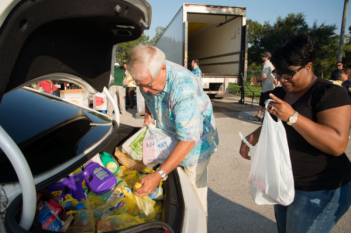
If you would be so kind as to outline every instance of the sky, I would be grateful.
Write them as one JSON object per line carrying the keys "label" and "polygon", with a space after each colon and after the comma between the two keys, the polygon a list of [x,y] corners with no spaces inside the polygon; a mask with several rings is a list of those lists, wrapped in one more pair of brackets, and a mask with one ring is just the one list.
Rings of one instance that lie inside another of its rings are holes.
{"label": "sky", "polygon": [[[155,34],[155,30],[157,26],[167,27],[167,26],[181,7],[183,3],[203,4],[240,7],[246,7],[247,14],[246,17],[254,21],[258,21],[262,25],[265,21],[273,25],[279,16],[285,18],[290,13],[304,13],[306,22],[311,28],[316,21],[318,26],[324,23],[328,25],[333,25],[334,23],[337,27],[335,33],[339,35],[341,31],[342,20],[344,4],[345,0],[192,0],[188,1],[178,0],[147,0],[152,8],[152,20],[150,29],[145,31],[145,34],[149,36],[151,40]],[[351,2],[348,6],[345,34],[348,34],[348,27],[351,26]]]}

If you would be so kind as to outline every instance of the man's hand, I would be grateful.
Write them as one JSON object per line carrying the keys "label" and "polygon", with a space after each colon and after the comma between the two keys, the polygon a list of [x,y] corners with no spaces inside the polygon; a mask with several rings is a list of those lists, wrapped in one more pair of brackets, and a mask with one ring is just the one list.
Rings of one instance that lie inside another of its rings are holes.
{"label": "man's hand", "polygon": [[144,125],[145,126],[151,123],[153,123],[153,120],[151,115],[147,114],[145,114]]}
{"label": "man's hand", "polygon": [[142,186],[141,188],[137,189],[135,194],[140,197],[142,197],[154,192],[159,183],[162,179],[161,174],[157,171],[153,173],[146,176],[142,179],[141,179],[140,183]]}

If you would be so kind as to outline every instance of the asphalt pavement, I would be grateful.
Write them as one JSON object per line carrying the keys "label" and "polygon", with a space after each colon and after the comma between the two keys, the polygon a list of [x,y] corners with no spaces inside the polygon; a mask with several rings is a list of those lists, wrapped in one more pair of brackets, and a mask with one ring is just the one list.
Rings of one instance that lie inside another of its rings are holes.
{"label": "asphalt pavement", "polygon": [[[278,232],[276,227],[273,206],[269,205],[256,205],[249,192],[248,178],[251,164],[250,161],[243,159],[239,154],[239,149],[241,140],[238,134],[240,130],[245,136],[260,126],[259,122],[253,120],[253,116],[256,115],[258,107],[258,101],[246,97],[245,104],[238,104],[240,97],[231,95],[227,95],[222,99],[218,99],[212,100],[214,112],[220,140],[218,150],[212,157],[209,165],[208,182],[208,233],[215,233],[248,232],[273,233]],[[331,232],[334,233],[344,233],[351,232],[351,208],[339,221]],[[121,123],[137,126],[143,126],[143,116],[136,115],[136,108],[121,116]],[[349,138],[349,142],[346,153],[351,158],[351,141]]]}

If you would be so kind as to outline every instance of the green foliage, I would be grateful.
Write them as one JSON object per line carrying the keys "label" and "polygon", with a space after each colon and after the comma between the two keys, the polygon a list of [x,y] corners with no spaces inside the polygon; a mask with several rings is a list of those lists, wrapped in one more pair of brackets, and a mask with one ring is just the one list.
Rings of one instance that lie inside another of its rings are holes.
{"label": "green foliage", "polygon": [[[249,87],[248,89],[245,85],[245,97],[252,97],[254,93],[255,97],[255,98],[259,99],[261,94],[262,88],[258,86],[258,87],[249,85]],[[236,83],[229,83],[228,87],[228,91],[237,92],[235,95],[240,95],[240,86]]]}
{"label": "green foliage", "polygon": [[128,60],[131,49],[140,44],[147,45],[154,45],[163,33],[165,29],[165,28],[160,26],[155,29],[156,30],[156,34],[153,39],[150,40],[149,38],[150,37],[143,34],[141,37],[136,40],[122,43],[118,44],[118,46],[116,54],[116,62],[123,64],[124,61]]}
{"label": "green foliage", "polygon": [[124,61],[128,60],[131,49],[140,44],[148,45],[149,43],[149,36],[147,36],[143,34],[141,37],[136,40],[122,43],[118,44],[118,46],[116,54],[116,61],[120,63],[121,64],[123,64]]}
{"label": "green foliage", "polygon": [[[272,25],[268,22],[264,22],[262,25],[256,21],[248,20],[247,23],[249,25],[248,38],[249,45],[248,54],[249,55],[248,60],[249,61],[248,68],[248,78],[250,74],[257,74],[259,69],[262,65],[261,53],[268,51],[273,54],[276,46],[286,37],[300,33],[307,32],[314,40],[316,44],[316,52],[317,58],[314,65],[314,72],[320,77],[329,78],[330,74],[335,68],[336,59],[338,51],[339,36],[334,33],[337,25],[327,25],[323,23],[319,26],[315,22],[312,27],[309,27],[305,20],[305,16],[302,12],[297,14],[291,13],[284,18],[278,17],[276,22]],[[351,56],[351,44],[349,36],[345,36],[345,41],[348,41],[344,45],[344,54],[343,56],[351,67]],[[351,34],[351,26],[349,30]]]}
{"label": "green foliage", "polygon": [[149,44],[151,45],[155,45],[165,30],[167,28],[159,26],[155,29],[156,33],[156,34],[152,40],[150,40]]}
{"label": "green foliage", "polygon": [[351,68],[351,34],[351,25],[349,28],[349,34],[345,34],[344,37],[343,55],[343,59],[342,61],[345,67]]}
{"label": "green foliage", "polygon": [[311,28],[309,33],[315,42],[316,52],[316,60],[314,66],[314,73],[321,78],[325,78],[329,79],[331,73],[335,68],[336,59],[338,50],[339,36],[335,35],[334,30],[336,29],[336,25],[328,25],[322,24],[318,27],[316,23],[314,23],[312,28]]}

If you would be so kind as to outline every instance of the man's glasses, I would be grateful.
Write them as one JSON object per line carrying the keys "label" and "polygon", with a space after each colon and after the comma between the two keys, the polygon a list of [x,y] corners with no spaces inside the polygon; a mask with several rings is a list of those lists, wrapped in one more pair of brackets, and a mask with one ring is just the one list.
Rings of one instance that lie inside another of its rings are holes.
{"label": "man's glasses", "polygon": [[153,82],[156,80],[154,79],[153,78],[152,82],[151,82],[147,84],[140,84],[136,83],[137,86],[141,87],[152,88],[153,86]]}
{"label": "man's glasses", "polygon": [[284,78],[284,79],[288,80],[292,79],[294,75],[300,71],[300,70],[304,68],[304,66],[300,67],[300,68],[296,70],[291,72],[292,73],[285,73],[283,74],[279,73],[275,70],[272,71],[273,75],[278,79]]}
{"label": "man's glasses", "polygon": [[337,67],[341,66],[343,65],[337,65]]}

